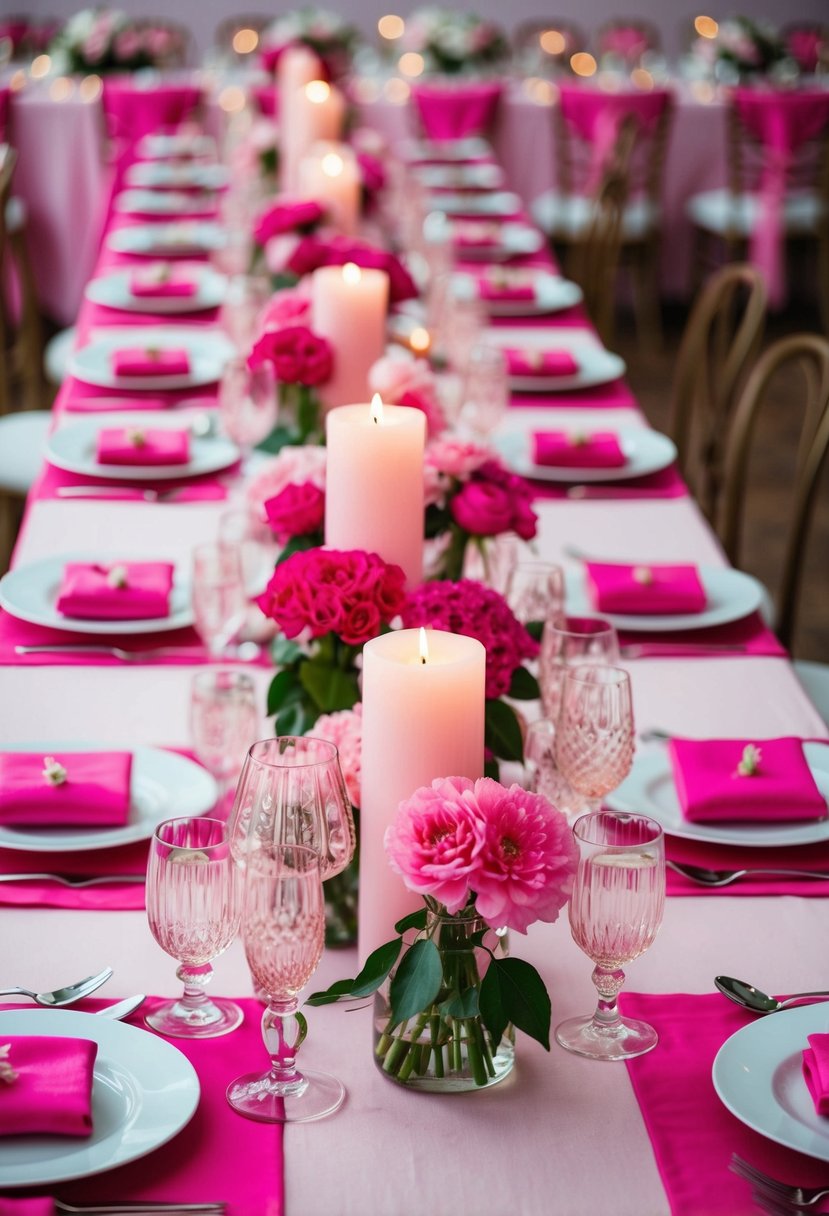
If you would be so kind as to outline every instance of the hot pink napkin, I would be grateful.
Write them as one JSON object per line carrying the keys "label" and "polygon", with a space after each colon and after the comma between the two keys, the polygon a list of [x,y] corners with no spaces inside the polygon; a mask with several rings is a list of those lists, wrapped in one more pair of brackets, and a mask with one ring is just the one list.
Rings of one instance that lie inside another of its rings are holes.
{"label": "hot pink napkin", "polygon": [[821,1116],[829,1116],[829,1034],[814,1034],[808,1036],[809,1047],[803,1051],[803,1075],[815,1106],[816,1113]]}
{"label": "hot pink napkin", "polygon": [[512,348],[505,348],[508,370],[509,374],[515,376],[564,377],[576,375],[580,367],[572,352],[565,350],[536,350]]}
{"label": "hot pink napkin", "polygon": [[133,296],[140,298],[183,298],[191,297],[196,293],[198,285],[195,280],[165,266],[162,270],[154,270],[148,271],[138,270],[133,273],[130,279],[130,291]]}
{"label": "hot pink napkin", "polygon": [[133,347],[113,351],[111,357],[113,373],[117,376],[132,377],[187,375],[190,370],[189,354],[185,348],[173,348]]}
{"label": "hot pink napkin", "polygon": [[532,436],[533,441],[534,461],[535,465],[569,468],[622,468],[627,461],[615,432],[598,432],[582,435],[560,431],[546,432],[534,432]]}
{"label": "hot pink napkin", "polygon": [[58,612],[70,617],[94,620],[113,620],[150,619],[166,616],[169,612],[169,598],[173,583],[174,564],[164,562],[121,562],[104,565],[82,562],[69,562],[65,567],[56,605]]}
{"label": "hot pink napkin", "polygon": [[54,1202],[48,1197],[42,1197],[19,1199],[4,1198],[0,1196],[0,1216],[55,1216]]}
{"label": "hot pink napkin", "polygon": [[649,615],[702,613],[706,604],[706,595],[696,566],[688,564],[637,564],[585,562],[588,593],[595,609],[600,612]]}
{"label": "hot pink napkin", "polygon": [[190,457],[190,435],[188,429],[174,429],[154,428],[142,429],[134,428],[103,428],[98,432],[97,445],[97,462],[103,464],[154,466],[186,464]]}
{"label": "hot pink napkin", "polygon": [[3,1039],[11,1045],[7,1060],[18,1076],[10,1085],[4,1085],[0,1099],[0,1136],[42,1134],[77,1137],[89,1136],[93,1129],[91,1103],[94,1064],[97,1052],[97,1043],[80,1038],[43,1036],[13,1036]]}
{"label": "hot pink napkin", "polygon": [[[803,752],[803,742],[795,736],[761,740],[712,739],[708,740],[672,738],[667,746],[683,816],[691,822],[783,822],[821,819],[827,816],[827,804],[816,784]],[[750,744],[760,751],[753,775],[740,775],[741,762],[745,768],[744,752]]]}
{"label": "hot pink napkin", "polygon": [[62,751],[48,756],[65,769],[65,779],[56,785],[45,774],[48,758],[40,753],[0,752],[0,823],[19,825],[125,825],[129,815],[132,756],[131,752],[80,752]]}

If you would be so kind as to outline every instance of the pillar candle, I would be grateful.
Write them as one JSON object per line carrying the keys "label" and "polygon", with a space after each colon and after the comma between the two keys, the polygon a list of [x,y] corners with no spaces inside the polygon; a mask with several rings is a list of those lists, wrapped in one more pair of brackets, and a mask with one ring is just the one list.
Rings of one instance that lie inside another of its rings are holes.
{"label": "pillar candle", "polygon": [[339,89],[321,80],[312,80],[301,88],[287,93],[284,100],[288,107],[288,118],[280,121],[280,176],[282,192],[294,194],[299,190],[299,165],[315,143],[322,141],[337,141],[341,138],[345,115],[345,97]]}
{"label": "pillar candle", "polygon": [[330,342],[334,352],[334,367],[331,379],[319,389],[320,398],[326,410],[336,406],[368,400],[368,371],[385,352],[389,281],[387,273],[378,269],[362,269],[350,262],[344,266],[321,267],[312,274],[311,303],[312,329]]}
{"label": "pillar candle", "polygon": [[325,544],[334,549],[361,549],[377,553],[387,562],[401,565],[410,587],[422,580],[424,537],[424,474],[425,414],[417,408],[382,405],[376,397],[376,405],[356,404],[338,407],[327,414]]}
{"label": "pillar candle", "polygon": [[359,218],[361,194],[361,181],[359,167],[353,152],[346,144],[328,143],[313,145],[309,155],[302,160],[299,169],[299,193],[301,197],[313,199],[325,204],[330,225],[345,235],[352,236],[356,234]]}
{"label": "pillar candle", "polygon": [[400,802],[438,777],[465,776],[474,780],[484,773],[485,647],[476,639],[435,630],[425,630],[427,658],[421,662],[419,629],[393,631],[366,642],[363,652],[363,696],[360,876],[358,924],[360,961],[394,935],[394,922],[423,905],[422,897],[408,890],[402,879],[389,868],[383,845],[384,832],[394,818]]}

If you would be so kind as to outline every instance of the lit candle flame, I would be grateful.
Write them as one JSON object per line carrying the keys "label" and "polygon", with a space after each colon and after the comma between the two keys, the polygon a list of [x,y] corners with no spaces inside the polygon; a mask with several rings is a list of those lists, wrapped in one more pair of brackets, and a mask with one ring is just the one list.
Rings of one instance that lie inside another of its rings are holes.
{"label": "lit candle flame", "polygon": [[383,421],[384,411],[383,403],[379,394],[375,393],[372,398],[371,405],[371,418],[375,424],[379,424]]}
{"label": "lit candle flame", "polygon": [[306,98],[313,103],[318,104],[324,103],[329,97],[331,92],[330,86],[327,82],[319,80],[315,80],[308,83],[305,87]]}
{"label": "lit candle flame", "polygon": [[359,266],[352,262],[347,262],[343,267],[343,280],[347,283],[352,285],[360,282],[361,278],[361,271]]}
{"label": "lit candle flame", "polygon": [[412,330],[410,337],[410,347],[415,354],[425,354],[429,350],[431,343],[429,331],[422,327],[417,327]]}
{"label": "lit candle flame", "polygon": [[428,643],[426,631],[424,627],[420,627],[419,634],[419,649],[421,664],[426,665],[428,658]]}
{"label": "lit candle flame", "polygon": [[321,167],[326,176],[335,177],[341,175],[344,169],[344,162],[341,156],[336,153],[328,153],[322,158]]}

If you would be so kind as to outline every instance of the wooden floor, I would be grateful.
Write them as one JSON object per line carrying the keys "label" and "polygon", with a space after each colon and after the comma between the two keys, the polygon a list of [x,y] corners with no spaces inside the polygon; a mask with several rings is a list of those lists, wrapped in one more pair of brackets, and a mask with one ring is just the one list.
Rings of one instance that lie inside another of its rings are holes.
{"label": "wooden floor", "polygon": [[[774,592],[784,541],[784,529],[790,500],[793,461],[800,418],[788,407],[786,385],[775,383],[768,405],[760,421],[752,455],[753,475],[746,501],[742,566]],[[816,507],[806,555],[794,653],[799,658],[829,662],[829,463],[827,459],[817,496]],[[651,424],[663,431],[667,427],[673,366],[686,315],[684,308],[664,309],[664,339],[661,351],[643,353],[628,315],[620,313],[614,347],[626,359],[630,384]],[[788,333],[819,330],[817,312],[806,306],[769,319],[765,339],[766,345]]]}

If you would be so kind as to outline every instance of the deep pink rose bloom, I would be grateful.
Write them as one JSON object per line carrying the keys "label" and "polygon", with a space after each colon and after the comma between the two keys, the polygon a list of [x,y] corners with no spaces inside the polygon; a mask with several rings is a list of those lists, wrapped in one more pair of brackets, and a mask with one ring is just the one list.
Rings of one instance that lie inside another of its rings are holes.
{"label": "deep pink rose bloom", "polygon": [[253,231],[253,237],[257,244],[264,246],[268,240],[276,236],[295,231],[309,233],[321,222],[325,214],[325,209],[317,200],[285,200],[270,207],[258,216]]}
{"label": "deep pink rose bloom", "polygon": [[386,831],[384,845],[390,865],[403,879],[409,889],[438,899],[452,915],[466,905],[474,886],[470,879],[475,870],[477,857],[484,845],[485,827],[474,801],[472,780],[459,777],[437,778],[431,786],[421,788],[409,799],[401,803],[395,819]]}
{"label": "deep pink rose bloom", "polygon": [[363,187],[370,195],[384,188],[386,178],[385,171],[382,161],[375,156],[365,151],[357,151],[356,157]]}
{"label": "deep pink rose bloom", "polygon": [[304,325],[293,325],[274,330],[268,330],[257,339],[248,358],[248,364],[252,369],[267,361],[273,362],[277,380],[287,384],[298,383],[310,386],[320,385],[330,378],[333,367],[333,352],[329,343]]}
{"label": "deep pink rose bloom", "polygon": [[289,485],[276,496],[265,501],[264,508],[268,522],[277,539],[282,544],[286,543],[290,538],[320,531],[324,523],[325,492],[312,482],[305,482],[300,484]]}
{"label": "deep pink rose bloom", "polygon": [[370,602],[363,602],[356,605],[346,614],[339,627],[339,632],[343,641],[350,645],[361,645],[379,634],[381,623],[381,615],[376,605]]}
{"label": "deep pink rose bloom", "polygon": [[264,307],[257,319],[257,324],[263,332],[269,329],[279,328],[292,324],[304,324],[310,319],[310,299],[298,291],[286,289],[275,293]]}
{"label": "deep pink rose bloom", "polygon": [[472,480],[462,487],[460,491],[450,500],[450,512],[456,523],[466,531],[474,535],[483,536],[494,536],[509,530],[513,519],[513,507],[508,491],[502,487],[490,482]]}
{"label": "deep pink rose bloom", "polygon": [[287,261],[286,268],[301,278],[322,266],[334,266],[352,262],[361,267],[383,269],[389,276],[389,299],[392,304],[418,295],[417,287],[409,274],[395,255],[364,242],[341,237],[325,240],[309,235],[301,240]]}
{"label": "deep pink rose bloom", "polygon": [[489,778],[475,782],[475,794],[486,828],[484,845],[477,857],[472,883],[477,894],[476,907],[483,918],[494,927],[505,926],[523,933],[536,920],[554,922],[570,896],[578,863],[578,847],[565,816],[540,795],[530,793],[513,784],[508,790]]}

